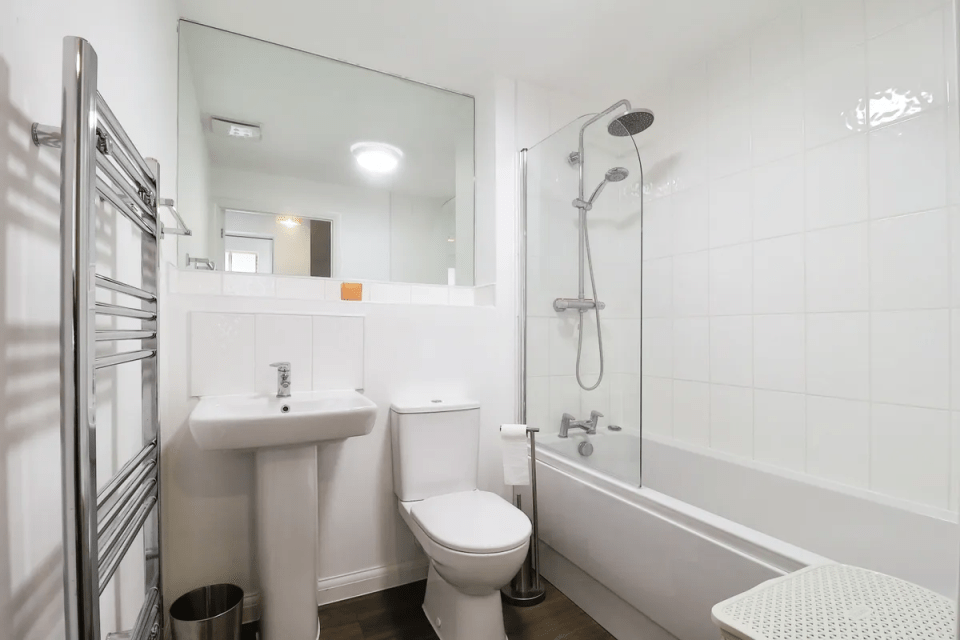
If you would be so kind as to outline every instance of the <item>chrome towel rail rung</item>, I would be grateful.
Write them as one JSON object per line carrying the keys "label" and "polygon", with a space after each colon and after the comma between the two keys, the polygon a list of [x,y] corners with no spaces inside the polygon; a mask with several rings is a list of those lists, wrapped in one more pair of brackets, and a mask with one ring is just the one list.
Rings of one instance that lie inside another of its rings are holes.
{"label": "chrome towel rail rung", "polygon": [[129,206],[131,203],[152,219],[156,217],[155,210],[149,205],[142,200],[141,194],[136,191],[131,183],[101,151],[96,150],[97,167],[104,172],[113,184],[115,189],[124,197],[124,200]]}
{"label": "chrome towel rail rung", "polygon": [[117,142],[110,133],[102,128],[97,127],[98,147],[102,153],[116,162],[120,169],[126,176],[139,190],[148,194],[150,201],[156,203],[158,197],[152,181],[148,181],[146,177],[133,163],[122,149],[118,149]]}
{"label": "chrome towel rail rung", "polygon": [[153,331],[129,330],[102,330],[95,333],[96,341],[100,342],[111,341],[140,340],[153,339],[158,335]]}
{"label": "chrome towel rail rung", "polygon": [[159,590],[155,587],[146,592],[144,603],[133,627],[131,636],[132,640],[147,640],[151,630],[156,621],[159,611]]}
{"label": "chrome towel rail rung", "polygon": [[141,229],[141,231],[153,236],[157,235],[155,228],[141,216],[135,213],[127,204],[100,176],[96,176],[96,186],[97,192],[128,219]]}
{"label": "chrome towel rail rung", "polygon": [[102,508],[111,497],[124,483],[131,474],[147,459],[151,457],[151,454],[155,454],[157,447],[157,442],[153,441],[144,446],[137,454],[126,463],[97,495],[97,506],[98,510]]}
{"label": "chrome towel rail rung", "polygon": [[154,311],[138,309],[100,302],[95,303],[95,304],[95,313],[102,315],[118,316],[149,320],[156,320],[156,314]]}
{"label": "chrome towel rail rung", "polygon": [[101,566],[107,563],[118,547],[119,542],[127,537],[130,525],[135,519],[136,514],[146,501],[156,493],[156,478],[150,478],[147,482],[141,485],[128,499],[121,512],[118,523],[102,536],[98,536],[98,554]]}
{"label": "chrome towel rail rung", "polygon": [[137,511],[130,527],[125,529],[126,535],[119,543],[112,554],[100,563],[98,574],[99,586],[99,593],[101,594],[119,565],[124,556],[136,537],[157,501],[157,496],[150,496]]}
{"label": "chrome towel rail rung", "polygon": [[107,276],[97,274],[95,278],[95,283],[97,287],[103,288],[135,297],[151,302],[156,302],[156,298],[155,294],[113,279]]}
{"label": "chrome towel rail rung", "polygon": [[116,140],[122,145],[123,149],[149,180],[156,186],[156,177],[113,113],[103,96],[97,91],[96,102],[98,117],[98,123],[103,124],[113,135]]}
{"label": "chrome towel rail rung", "polygon": [[98,539],[103,537],[110,528],[110,526],[124,510],[129,502],[144,485],[156,480],[156,462],[149,459],[137,475],[129,482],[124,484],[124,490],[113,504],[102,514],[98,513]]}
{"label": "chrome towel rail rung", "polygon": [[155,356],[156,350],[138,350],[140,351],[128,352],[99,357],[95,359],[95,367],[97,369],[145,359]]}

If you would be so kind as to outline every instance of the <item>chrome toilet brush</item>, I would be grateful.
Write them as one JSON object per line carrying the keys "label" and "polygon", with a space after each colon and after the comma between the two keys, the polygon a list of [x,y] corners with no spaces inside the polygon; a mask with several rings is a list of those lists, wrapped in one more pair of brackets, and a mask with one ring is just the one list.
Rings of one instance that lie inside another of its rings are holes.
{"label": "chrome toilet brush", "polygon": [[[536,605],[544,601],[545,594],[540,575],[536,473],[536,452],[535,435],[540,428],[527,426],[526,431],[529,437],[530,453],[530,478],[532,498],[532,531],[531,540],[527,555],[519,571],[509,584],[501,589],[502,600],[509,605],[521,607],[527,607]],[[517,494],[515,498],[516,508],[521,509],[521,495]]]}

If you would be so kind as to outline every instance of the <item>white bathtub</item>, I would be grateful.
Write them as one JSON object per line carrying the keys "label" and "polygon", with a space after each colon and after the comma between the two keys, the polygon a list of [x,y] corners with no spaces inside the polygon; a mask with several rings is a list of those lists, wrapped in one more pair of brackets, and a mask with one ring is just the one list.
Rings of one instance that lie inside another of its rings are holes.
{"label": "white bathtub", "polygon": [[[712,640],[720,636],[710,620],[711,606],[766,580],[825,560],[821,557],[638,484],[640,444],[637,434],[605,431],[590,437],[577,433],[564,441],[545,433],[538,441],[538,492],[541,539],[548,545],[547,554],[555,551],[610,592],[605,598],[621,601],[636,611],[629,614],[611,609],[600,622],[621,639],[669,637],[660,630],[622,622],[637,611],[680,640]],[[542,563],[545,578],[557,581],[563,576],[551,574],[557,563],[551,559]],[[594,447],[594,453],[586,458],[577,453],[578,444],[588,439]],[[588,612],[597,617],[590,607],[581,604]],[[584,593],[598,590],[585,588]]]}

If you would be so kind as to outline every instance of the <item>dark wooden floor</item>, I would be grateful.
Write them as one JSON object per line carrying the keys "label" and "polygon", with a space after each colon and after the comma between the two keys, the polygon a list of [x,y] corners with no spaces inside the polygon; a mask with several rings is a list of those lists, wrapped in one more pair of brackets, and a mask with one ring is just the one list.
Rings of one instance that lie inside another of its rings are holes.
{"label": "dark wooden floor", "polygon": [[[426,580],[320,607],[321,640],[437,640],[436,635],[421,609]],[[545,582],[546,600],[535,607],[521,608],[504,605],[504,619],[509,640],[607,640],[613,637],[551,584]],[[245,638],[254,639],[253,629],[245,629]]]}

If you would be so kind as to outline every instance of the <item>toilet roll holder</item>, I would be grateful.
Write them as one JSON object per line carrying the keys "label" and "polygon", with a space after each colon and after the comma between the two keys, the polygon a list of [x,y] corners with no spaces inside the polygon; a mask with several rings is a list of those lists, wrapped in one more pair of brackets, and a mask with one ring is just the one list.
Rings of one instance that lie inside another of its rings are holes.
{"label": "toilet roll holder", "polygon": [[[545,600],[545,593],[540,576],[536,469],[536,450],[535,435],[540,428],[527,426],[526,431],[529,437],[530,455],[530,480],[532,500],[532,531],[531,540],[527,555],[520,570],[510,583],[501,589],[502,600],[506,603],[513,606],[526,607],[537,605]],[[516,494],[515,499],[516,507],[521,510],[521,494]]]}

